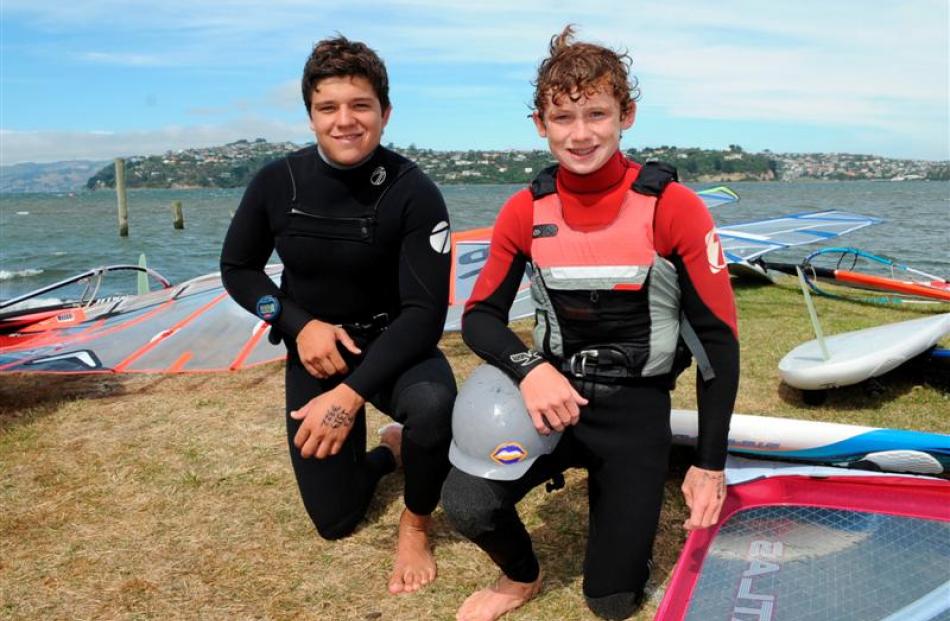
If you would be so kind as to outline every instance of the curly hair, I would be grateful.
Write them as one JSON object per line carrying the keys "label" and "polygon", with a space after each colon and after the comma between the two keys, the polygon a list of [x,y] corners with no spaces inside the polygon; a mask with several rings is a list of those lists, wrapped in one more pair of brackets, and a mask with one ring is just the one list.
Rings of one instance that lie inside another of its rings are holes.
{"label": "curly hair", "polygon": [[621,111],[627,110],[631,103],[640,98],[637,78],[630,74],[632,59],[626,51],[618,52],[602,46],[584,42],[574,42],[574,25],[567,25],[561,33],[552,37],[549,47],[549,55],[538,67],[537,79],[532,83],[535,87],[534,104],[535,110],[543,116],[548,99],[557,105],[560,96],[567,95],[573,102],[603,90],[612,93],[619,103]]}
{"label": "curly hair", "polygon": [[301,83],[303,99],[309,117],[312,94],[321,80],[332,77],[357,76],[365,78],[371,85],[384,111],[390,108],[388,75],[384,63],[376,52],[363,43],[351,41],[340,34],[338,37],[322,40],[315,44],[312,51],[305,64]]}

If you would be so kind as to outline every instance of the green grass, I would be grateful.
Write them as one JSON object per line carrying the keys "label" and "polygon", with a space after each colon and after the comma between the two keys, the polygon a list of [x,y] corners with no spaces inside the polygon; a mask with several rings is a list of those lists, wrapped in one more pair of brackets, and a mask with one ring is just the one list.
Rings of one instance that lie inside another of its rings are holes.
{"label": "green grass", "polygon": [[[432,587],[412,596],[391,597],[385,591],[400,506],[401,474],[384,479],[365,523],[352,538],[326,543],[316,536],[297,495],[289,463],[282,415],[283,373],[278,364],[234,374],[206,376],[112,376],[56,377],[0,374],[0,619],[255,619],[398,620],[451,619],[464,596],[495,579],[495,570],[481,552],[450,529],[440,510],[436,512],[435,541],[441,576]],[[736,412],[947,432],[950,409],[946,376],[927,375],[918,367],[902,368],[872,384],[835,390],[822,407],[805,406],[799,393],[780,384],[776,364],[789,349],[813,336],[796,283],[788,279],[776,287],[737,287],[743,371]],[[586,485],[583,472],[569,472],[566,488],[552,495],[536,489],[520,506],[547,575],[542,595],[508,619],[591,620],[580,591],[586,524]],[[685,537],[681,525],[686,514],[678,489],[685,463],[673,463],[655,549],[654,597],[635,619],[650,620]],[[820,298],[816,302],[827,334],[921,316],[936,309],[893,309]],[[441,343],[461,381],[479,362],[454,334]],[[691,377],[682,378],[673,399],[675,407],[695,407]],[[368,428],[373,429],[385,419],[371,410]]]}

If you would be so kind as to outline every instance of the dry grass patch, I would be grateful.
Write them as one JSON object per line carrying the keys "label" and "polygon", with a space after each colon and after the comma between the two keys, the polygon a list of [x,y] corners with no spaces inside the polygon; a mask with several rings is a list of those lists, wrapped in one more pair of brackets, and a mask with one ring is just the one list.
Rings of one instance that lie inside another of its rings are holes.
{"label": "dry grass patch", "polygon": [[[365,523],[355,535],[340,542],[324,542],[316,536],[298,497],[289,461],[283,418],[283,372],[278,364],[234,374],[193,376],[61,376],[0,375],[0,617],[7,619],[241,619],[400,620],[451,619],[464,596],[494,579],[495,571],[480,551],[452,531],[438,510],[434,537],[440,572],[438,583],[417,595],[393,597],[385,593],[401,500],[401,474],[385,478]],[[804,407],[797,394],[778,385],[776,366],[781,355],[810,336],[799,293],[792,286],[738,289],[743,350],[743,376],[737,411],[947,432],[947,391],[908,370],[884,379],[882,391],[872,394],[860,387],[839,391],[821,408]],[[568,474],[566,488],[552,494],[536,489],[520,506],[547,575],[545,593],[509,619],[590,620],[580,589],[586,530],[586,482],[582,471]],[[686,514],[678,489],[687,461],[675,459],[655,550],[654,597],[635,619],[650,620],[685,537],[681,527]],[[819,310],[829,333],[910,317],[915,313],[819,299]],[[441,343],[461,382],[479,362],[453,334]],[[682,379],[675,395],[676,407],[693,407],[692,378]],[[369,411],[369,430],[386,422],[378,412]]]}

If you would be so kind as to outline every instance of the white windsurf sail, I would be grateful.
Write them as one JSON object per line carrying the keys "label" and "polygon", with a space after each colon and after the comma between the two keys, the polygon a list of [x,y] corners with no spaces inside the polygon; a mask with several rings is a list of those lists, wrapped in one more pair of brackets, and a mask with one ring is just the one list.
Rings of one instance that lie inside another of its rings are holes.
{"label": "white windsurf sail", "polygon": [[945,507],[950,485],[946,480],[893,476],[838,476],[821,473],[790,476],[783,473],[731,486],[718,525],[691,533],[677,563],[655,621],[706,621],[713,618],[746,621],[944,621],[950,618],[950,599],[947,594],[950,571],[950,515]]}

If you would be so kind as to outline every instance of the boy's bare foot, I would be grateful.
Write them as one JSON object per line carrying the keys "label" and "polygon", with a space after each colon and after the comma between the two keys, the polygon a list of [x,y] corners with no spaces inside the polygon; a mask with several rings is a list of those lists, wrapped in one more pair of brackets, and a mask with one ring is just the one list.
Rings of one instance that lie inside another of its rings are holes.
{"label": "boy's bare foot", "polygon": [[393,572],[388,585],[389,593],[396,594],[414,592],[436,579],[437,572],[436,561],[429,545],[428,532],[431,522],[431,516],[419,516],[405,508],[400,519],[397,547]]}
{"label": "boy's bare foot", "polygon": [[388,448],[392,453],[396,463],[397,468],[402,467],[401,448],[402,435],[403,429],[403,425],[396,422],[392,422],[381,427],[378,431],[380,439],[380,443]]}
{"label": "boy's bare foot", "polygon": [[474,593],[468,597],[459,609],[456,617],[456,621],[495,621],[507,613],[525,604],[541,592],[542,578],[540,574],[534,582],[528,583],[516,582],[503,575],[492,586]]}

